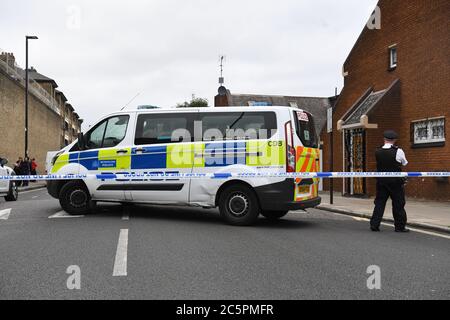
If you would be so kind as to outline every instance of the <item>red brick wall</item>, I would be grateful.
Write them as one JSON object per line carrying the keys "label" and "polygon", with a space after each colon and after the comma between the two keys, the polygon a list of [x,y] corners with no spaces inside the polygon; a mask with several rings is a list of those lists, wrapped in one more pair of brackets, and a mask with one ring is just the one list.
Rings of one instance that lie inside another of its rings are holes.
{"label": "red brick wall", "polygon": [[[370,123],[378,123],[379,130],[367,129],[367,170],[375,170],[374,149],[383,143],[382,132],[387,129],[396,129],[401,137],[398,143],[405,151],[410,164],[405,170],[410,171],[425,171],[450,170],[450,84],[450,39],[448,31],[448,15],[450,11],[450,0],[435,0],[431,1],[415,0],[406,1],[398,0],[381,0],[379,4],[381,11],[381,30],[370,30],[365,28],[344,65],[344,70],[349,73],[344,82],[344,86],[339,99],[334,116],[335,148],[334,167],[336,171],[343,170],[343,156],[342,133],[338,132],[336,126],[337,122],[365,91],[372,86],[377,90],[385,89],[396,79],[401,79],[400,91],[382,103],[374,113],[369,116]],[[414,149],[410,140],[410,127],[412,121],[440,116],[446,116],[446,143],[444,147]],[[450,183],[441,183],[431,178],[424,179],[410,179],[406,189],[409,197],[450,201]],[[388,71],[388,47],[393,44],[397,44],[398,54],[398,67],[393,71]],[[326,133],[322,133],[322,139],[325,143],[324,148],[324,169],[328,170],[328,138]],[[370,179],[367,183],[369,196],[374,194],[374,181]],[[335,190],[342,190],[342,181],[335,181]]]}

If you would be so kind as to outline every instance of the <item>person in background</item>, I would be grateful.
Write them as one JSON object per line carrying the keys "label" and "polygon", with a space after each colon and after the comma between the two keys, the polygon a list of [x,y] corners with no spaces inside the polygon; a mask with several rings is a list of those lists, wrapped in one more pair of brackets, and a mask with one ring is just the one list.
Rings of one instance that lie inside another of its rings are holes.
{"label": "person in background", "polygon": [[[30,168],[31,166],[31,175],[37,175],[37,170],[36,170],[38,166],[35,159],[36,158],[32,158]],[[31,182],[36,182],[36,180],[32,180]]]}
{"label": "person in background", "polygon": [[[19,157],[15,164],[14,165],[14,169],[13,169],[16,175],[21,175],[21,169],[20,169],[22,161],[23,161],[22,157]],[[17,181],[17,186],[21,186],[22,185],[22,181]]]}
{"label": "person in background", "polygon": [[[30,162],[28,157],[25,157],[23,161],[22,161],[20,165],[20,169],[21,175],[30,175],[31,171],[31,167]],[[28,186],[29,182],[30,181],[24,180],[22,184],[22,186]]]}
{"label": "person in background", "polygon": [[[387,178],[378,178],[377,181],[375,205],[374,211],[370,223],[370,229],[375,232],[380,232],[380,226],[384,213],[387,200],[392,198],[393,215],[395,222],[395,232],[409,232],[409,229],[406,228],[407,216],[405,209],[405,178],[389,177]],[[401,172],[403,167],[408,164],[404,151],[396,145],[398,135],[395,131],[389,130],[384,133],[384,145],[376,150],[377,172]]]}

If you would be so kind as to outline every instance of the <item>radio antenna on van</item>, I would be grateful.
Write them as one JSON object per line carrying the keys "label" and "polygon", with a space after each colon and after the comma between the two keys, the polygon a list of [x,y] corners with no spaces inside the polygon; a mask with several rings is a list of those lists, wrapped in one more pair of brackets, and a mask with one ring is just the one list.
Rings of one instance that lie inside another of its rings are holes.
{"label": "radio antenna on van", "polygon": [[134,100],[140,95],[140,92],[136,94],[125,106],[120,109],[121,112],[123,109],[124,109]]}

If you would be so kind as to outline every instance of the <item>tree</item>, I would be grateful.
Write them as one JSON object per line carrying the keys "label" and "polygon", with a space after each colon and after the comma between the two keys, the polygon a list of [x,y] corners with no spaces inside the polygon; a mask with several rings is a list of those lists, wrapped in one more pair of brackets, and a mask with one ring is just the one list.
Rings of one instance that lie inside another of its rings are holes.
{"label": "tree", "polygon": [[184,101],[186,102],[177,104],[176,108],[197,108],[208,107],[208,101],[207,99],[199,98],[193,98],[190,102]]}

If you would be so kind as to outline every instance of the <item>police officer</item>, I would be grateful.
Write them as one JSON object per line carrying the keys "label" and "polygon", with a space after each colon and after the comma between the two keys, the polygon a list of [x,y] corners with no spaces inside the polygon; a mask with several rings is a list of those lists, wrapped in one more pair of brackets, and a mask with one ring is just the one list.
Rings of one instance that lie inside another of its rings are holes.
{"label": "police officer", "polygon": [[[405,208],[405,192],[404,188],[405,182],[405,178],[378,178],[375,203],[375,207],[372,218],[370,222],[370,226],[372,231],[376,232],[380,231],[380,225],[384,214],[386,203],[389,197],[392,199],[393,215],[395,222],[395,232],[410,232],[406,227],[407,219]],[[402,172],[402,166],[406,166],[408,162],[406,159],[404,151],[395,145],[399,135],[394,131],[389,130],[384,133],[384,145],[376,150],[377,172]]]}

